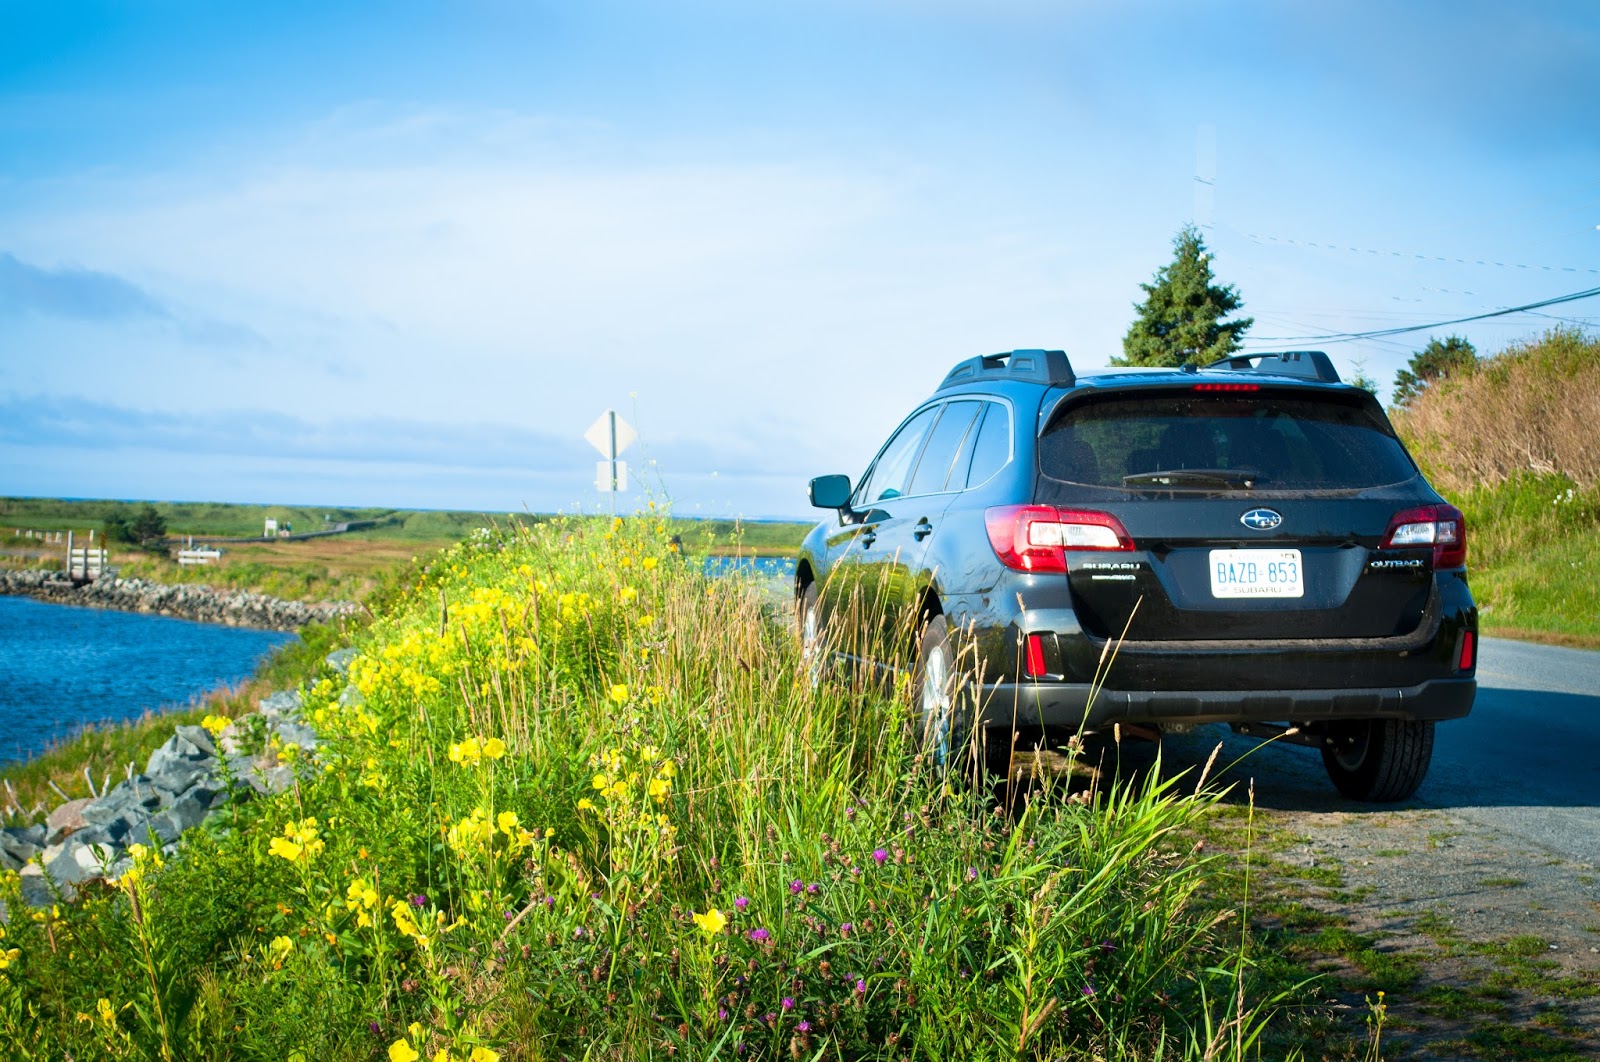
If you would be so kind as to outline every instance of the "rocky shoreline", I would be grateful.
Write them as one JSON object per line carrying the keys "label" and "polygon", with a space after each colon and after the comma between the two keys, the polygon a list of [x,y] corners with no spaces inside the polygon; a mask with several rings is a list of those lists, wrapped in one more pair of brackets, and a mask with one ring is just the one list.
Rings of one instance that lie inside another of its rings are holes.
{"label": "rocky shoreline", "polygon": [[47,602],[161,615],[229,626],[294,631],[312,622],[327,622],[359,611],[360,606],[350,602],[298,602],[242,590],[220,589],[201,584],[166,584],[140,579],[103,578],[87,583],[74,583],[64,572],[35,570],[13,571],[0,570],[0,594],[26,595]]}
{"label": "rocky shoreline", "polygon": [[[172,855],[182,834],[233,803],[283,791],[296,783],[295,763],[313,763],[320,745],[315,731],[301,720],[301,693],[281,690],[262,699],[256,711],[230,721],[219,719],[216,731],[193,725],[180,726],[151,756],[140,774],[129,764],[126,778],[97,796],[68,801],[53,809],[44,823],[0,828],[0,870],[18,871],[23,901],[34,908],[75,899],[80,885],[94,879],[116,880],[132,865],[131,846],[140,843]],[[346,648],[329,655],[328,664],[343,677],[356,651]],[[350,686],[342,700],[360,696]],[[0,905],[0,924],[10,914]]]}

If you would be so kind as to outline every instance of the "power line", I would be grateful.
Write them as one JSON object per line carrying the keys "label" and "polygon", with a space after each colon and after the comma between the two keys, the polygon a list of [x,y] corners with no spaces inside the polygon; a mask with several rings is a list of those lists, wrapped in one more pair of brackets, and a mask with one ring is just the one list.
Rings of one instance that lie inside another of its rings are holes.
{"label": "power line", "polygon": [[1275,343],[1313,341],[1344,342],[1373,339],[1439,328],[1447,326],[1537,310],[1546,307],[1593,297],[1600,294],[1600,286],[1523,305],[1491,311],[1480,314],[1424,324],[1354,333],[1346,332],[1333,332],[1322,335],[1251,337],[1254,341]]}
{"label": "power line", "polygon": [[1258,243],[1269,243],[1350,252],[1354,253],[1448,263],[1552,272],[1583,273],[1600,275],[1600,269],[1591,268],[1525,264],[1432,255],[1413,252],[1377,249],[1340,245],[1251,233],[1235,230],[1239,235]]}

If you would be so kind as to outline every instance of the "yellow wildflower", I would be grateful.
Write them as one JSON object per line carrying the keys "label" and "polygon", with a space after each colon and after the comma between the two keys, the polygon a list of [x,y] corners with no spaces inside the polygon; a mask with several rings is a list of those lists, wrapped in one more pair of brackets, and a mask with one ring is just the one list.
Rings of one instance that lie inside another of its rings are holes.
{"label": "yellow wildflower", "polygon": [[417,1062],[421,1055],[404,1039],[398,1039],[388,1047],[387,1056],[391,1062]]}
{"label": "yellow wildflower", "polygon": [[201,722],[201,726],[213,735],[217,736],[230,725],[230,720],[222,715],[207,714]]}
{"label": "yellow wildflower", "polygon": [[629,690],[627,685],[623,684],[615,684],[610,687],[609,694],[610,699],[618,704],[622,704],[627,702],[629,698]]}
{"label": "yellow wildflower", "polygon": [[447,755],[451,761],[467,767],[474,767],[479,764],[482,754],[482,749],[477,737],[469,737],[465,741],[451,744]]}
{"label": "yellow wildflower", "polygon": [[586,798],[583,798],[578,801],[576,806],[579,811],[592,811],[596,810],[596,805],[591,801]]}
{"label": "yellow wildflower", "polygon": [[717,908],[711,908],[706,914],[694,913],[693,918],[697,925],[709,936],[713,936],[721,932],[727,922],[727,918]]}
{"label": "yellow wildflower", "polygon": [[664,778],[658,777],[652,779],[648,786],[648,795],[659,805],[663,803],[670,791],[671,785],[670,781]]}
{"label": "yellow wildflower", "polygon": [[506,751],[506,747],[503,741],[497,737],[492,737],[483,742],[482,753],[485,758],[492,760],[497,760],[503,757]]}
{"label": "yellow wildflower", "polygon": [[100,997],[97,1004],[97,1009],[99,1016],[104,1023],[109,1026],[115,1023],[115,1011],[109,1000],[104,997]]}
{"label": "yellow wildflower", "polygon": [[419,1022],[411,1022],[407,1030],[413,1040],[422,1041],[424,1029]]}
{"label": "yellow wildflower", "polygon": [[609,787],[610,783],[610,779],[603,773],[596,773],[591,780],[592,789],[603,791]]}
{"label": "yellow wildflower", "polygon": [[455,1058],[447,1048],[441,1048],[434,1055],[431,1062],[455,1062]]}
{"label": "yellow wildflower", "polygon": [[282,858],[292,863],[296,861],[301,857],[303,850],[301,846],[281,837],[274,837],[269,844],[269,853]]}
{"label": "yellow wildflower", "polygon": [[637,598],[637,590],[633,587],[629,586],[623,588],[620,593],[620,598],[623,603],[630,603]]}
{"label": "yellow wildflower", "polygon": [[519,818],[514,811],[503,811],[497,817],[497,825],[500,832],[508,837],[513,835],[519,825]]}
{"label": "yellow wildflower", "polygon": [[657,566],[658,560],[654,557],[645,557],[641,562],[642,567],[646,570],[652,570]]}
{"label": "yellow wildflower", "polygon": [[469,1062],[499,1062],[500,1055],[491,1049],[481,1046],[475,1046],[472,1050],[469,1056]]}
{"label": "yellow wildflower", "polygon": [[272,959],[274,968],[280,968],[293,949],[293,942],[288,936],[280,935],[273,939],[269,946],[269,954]]}

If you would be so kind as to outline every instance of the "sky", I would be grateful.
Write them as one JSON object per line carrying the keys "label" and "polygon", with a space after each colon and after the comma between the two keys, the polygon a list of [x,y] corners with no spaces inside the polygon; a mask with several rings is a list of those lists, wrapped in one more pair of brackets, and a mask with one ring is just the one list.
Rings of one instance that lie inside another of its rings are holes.
{"label": "sky", "polygon": [[585,430],[609,407],[637,429],[623,509],[663,500],[685,515],[806,516],[810,476],[861,472],[897,422],[962,358],[1021,347],[1063,348],[1080,370],[1107,365],[1180,226],[1200,224],[1219,280],[1239,288],[1254,350],[1319,348],[1384,385],[1431,336],[1466,335],[1486,355],[1557,325],[1600,327],[1600,298],[1370,341],[1337,335],[1450,320],[1600,287],[1600,11],[1593,3],[1106,3],[942,0],[589,2],[151,3],[0,0],[0,494],[570,512],[604,507]]}

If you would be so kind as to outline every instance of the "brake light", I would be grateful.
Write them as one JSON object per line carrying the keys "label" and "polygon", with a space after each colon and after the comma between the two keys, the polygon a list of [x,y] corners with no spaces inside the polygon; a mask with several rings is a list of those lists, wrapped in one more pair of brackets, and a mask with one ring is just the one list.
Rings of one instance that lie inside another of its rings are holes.
{"label": "brake light", "polygon": [[1254,392],[1260,390],[1260,385],[1252,383],[1201,383],[1192,386],[1192,391],[1203,392]]}
{"label": "brake light", "polygon": [[1474,632],[1466,631],[1462,633],[1461,644],[1456,670],[1465,671],[1473,669],[1475,659],[1475,641]]}
{"label": "brake light", "polygon": [[1047,673],[1042,634],[1032,633],[1027,635],[1025,643],[1026,652],[1025,657],[1025,674],[1030,677],[1040,677]]}
{"label": "brake light", "polygon": [[1419,507],[1402,511],[1393,516],[1382,544],[1382,548],[1410,548],[1432,546],[1434,569],[1465,567],[1467,557],[1465,520],[1460,510],[1448,504],[1439,504]]}
{"label": "brake light", "polygon": [[1003,564],[1012,570],[1034,572],[1065,572],[1067,550],[1130,551],[1136,547],[1122,524],[1111,514],[1092,511],[1060,509],[1039,505],[990,507],[985,513],[986,528],[994,551]]}

